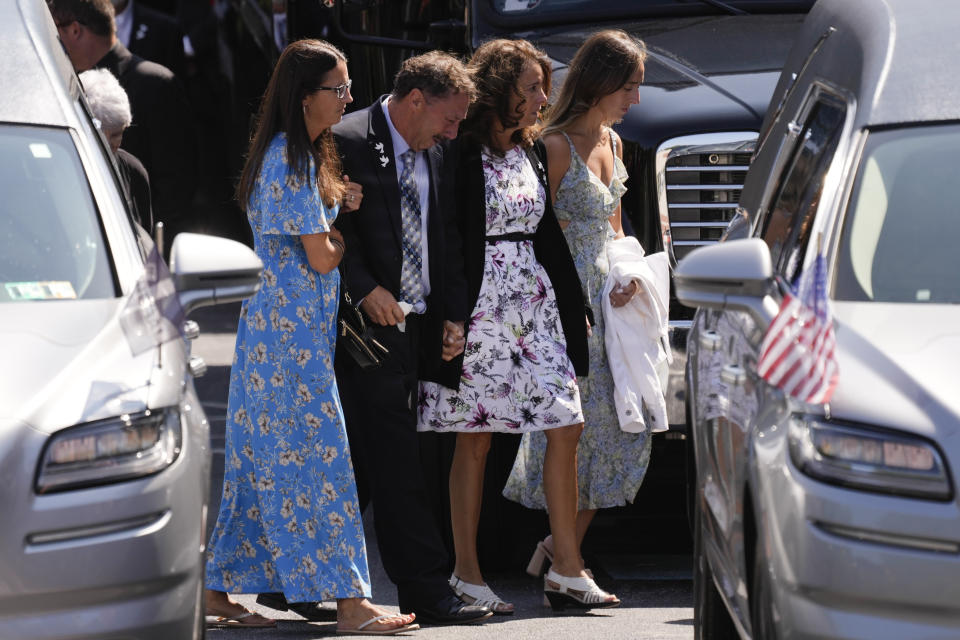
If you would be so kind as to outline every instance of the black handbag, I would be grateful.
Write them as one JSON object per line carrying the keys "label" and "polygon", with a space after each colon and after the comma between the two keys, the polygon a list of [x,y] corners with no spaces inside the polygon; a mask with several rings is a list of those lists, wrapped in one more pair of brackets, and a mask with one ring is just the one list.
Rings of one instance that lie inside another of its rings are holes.
{"label": "black handbag", "polygon": [[346,352],[361,369],[370,369],[379,367],[389,354],[389,350],[382,344],[374,338],[370,329],[367,325],[360,309],[353,303],[342,281],[338,323],[338,336],[337,349]]}

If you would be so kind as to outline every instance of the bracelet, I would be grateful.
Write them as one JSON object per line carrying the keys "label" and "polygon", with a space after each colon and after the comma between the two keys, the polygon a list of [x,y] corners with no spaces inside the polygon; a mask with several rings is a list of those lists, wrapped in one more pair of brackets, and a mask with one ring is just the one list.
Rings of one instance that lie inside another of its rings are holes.
{"label": "bracelet", "polygon": [[330,237],[329,240],[331,244],[335,246],[339,250],[341,254],[345,253],[345,247],[344,243],[337,239]]}

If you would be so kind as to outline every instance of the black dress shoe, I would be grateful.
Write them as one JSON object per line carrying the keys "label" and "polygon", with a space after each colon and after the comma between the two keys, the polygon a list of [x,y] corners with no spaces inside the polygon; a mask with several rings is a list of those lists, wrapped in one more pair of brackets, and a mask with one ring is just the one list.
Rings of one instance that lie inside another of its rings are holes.
{"label": "black dress shoe", "polygon": [[450,625],[478,623],[492,616],[493,612],[487,607],[467,604],[456,596],[450,595],[428,605],[420,603],[406,607],[401,603],[401,612],[406,613],[412,612],[416,614],[416,621],[423,624],[440,625]]}
{"label": "black dress shoe", "polygon": [[275,592],[259,593],[255,602],[260,605],[280,611],[290,610],[311,622],[327,622],[336,621],[337,617],[336,608],[324,608],[321,602],[303,602],[289,603],[283,593]]}

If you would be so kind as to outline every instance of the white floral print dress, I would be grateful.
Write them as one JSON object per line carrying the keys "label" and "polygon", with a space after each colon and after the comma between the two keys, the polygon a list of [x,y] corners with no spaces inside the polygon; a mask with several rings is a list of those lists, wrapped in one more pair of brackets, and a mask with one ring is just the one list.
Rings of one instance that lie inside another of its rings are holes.
{"label": "white floral print dress", "polygon": [[349,448],[333,368],[339,284],[337,269],[322,275],[311,268],[299,235],[328,232],[339,209],[323,206],[315,181],[299,181],[287,165],[285,135],[278,134],[267,149],[248,209],[257,254],[264,263],[260,290],[243,304],[231,373],[226,426],[224,486],[217,522],[208,546],[206,570],[208,589],[233,593],[283,592],[289,602],[305,602],[371,595],[364,535]]}
{"label": "white floral print dress", "polygon": [[[455,432],[528,432],[582,423],[580,400],[574,369],[568,356],[554,291],[545,269],[535,258],[532,240],[487,242],[482,286],[469,323],[459,392],[432,382],[420,383],[418,430],[422,431]],[[533,235],[544,213],[546,194],[523,148],[515,147],[501,157],[482,150],[482,164],[484,173],[487,237],[518,233]]]}

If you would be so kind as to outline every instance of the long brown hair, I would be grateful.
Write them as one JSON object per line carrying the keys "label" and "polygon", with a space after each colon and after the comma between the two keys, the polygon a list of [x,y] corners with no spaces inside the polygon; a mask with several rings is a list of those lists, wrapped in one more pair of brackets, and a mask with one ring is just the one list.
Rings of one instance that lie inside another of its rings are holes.
{"label": "long brown hair", "polygon": [[[518,85],[520,75],[528,64],[539,64],[544,78],[544,93],[550,94],[551,66],[546,54],[525,40],[497,39],[486,42],[478,48],[468,63],[468,69],[477,88],[477,99],[471,104],[466,118],[460,126],[461,135],[475,142],[492,147],[493,127],[499,125],[507,129],[518,126],[526,100],[523,96]],[[529,147],[539,134],[540,126],[535,125],[516,130],[510,138],[513,143]],[[521,101],[511,110],[511,99],[516,95]]]}
{"label": "long brown hair", "polygon": [[321,40],[307,39],[290,43],[282,53],[275,67],[262,102],[255,131],[236,192],[236,197],[241,207],[246,210],[267,149],[276,134],[282,131],[287,136],[287,162],[298,179],[307,182],[311,157],[316,168],[316,181],[323,201],[330,208],[344,196],[345,188],[341,175],[341,166],[331,130],[327,129],[313,142],[309,138],[303,115],[302,100],[322,85],[325,75],[341,61],[346,61],[345,55],[333,45]]}
{"label": "long brown hair", "polygon": [[622,88],[636,72],[642,70],[647,56],[646,48],[643,42],[632,37],[622,30],[605,30],[596,33],[586,40],[573,57],[556,102],[549,108],[545,116],[546,132],[565,129],[571,122],[594,106],[598,100]]}

